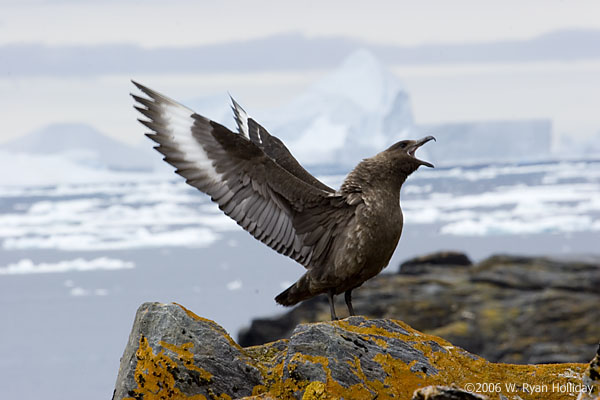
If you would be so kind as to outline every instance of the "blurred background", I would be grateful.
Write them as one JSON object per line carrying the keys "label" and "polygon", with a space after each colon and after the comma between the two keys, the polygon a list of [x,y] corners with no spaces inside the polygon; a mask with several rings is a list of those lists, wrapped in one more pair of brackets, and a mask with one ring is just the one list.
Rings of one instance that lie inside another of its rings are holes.
{"label": "blurred background", "polygon": [[302,274],[304,268],[266,248],[230,221],[202,194],[186,186],[153,149],[133,107],[131,78],[179,101],[200,113],[233,128],[228,93],[271,132],[282,139],[305,167],[331,185],[339,185],[353,165],[401,139],[434,135],[439,140],[419,150],[420,157],[434,163],[437,169],[416,171],[402,189],[405,231],[389,268],[394,273],[401,260],[444,249],[463,251],[476,261],[497,253],[579,258],[600,256],[600,5],[594,1],[413,1],[245,2],[2,0],[0,18],[0,320],[0,378],[7,397],[62,399],[76,398],[105,399],[111,395],[119,363],[137,306],[145,301],[177,302],[221,324],[234,336],[254,318],[285,312],[272,298]]}

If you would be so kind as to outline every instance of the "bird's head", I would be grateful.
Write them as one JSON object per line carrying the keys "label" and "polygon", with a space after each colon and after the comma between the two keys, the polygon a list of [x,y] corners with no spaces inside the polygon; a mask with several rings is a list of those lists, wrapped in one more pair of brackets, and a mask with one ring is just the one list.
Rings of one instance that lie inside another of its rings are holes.
{"label": "bird's head", "polygon": [[[354,168],[344,181],[341,188],[342,191],[355,191],[358,186],[361,191],[370,186],[381,187],[381,184],[390,189],[400,189],[407,177],[423,165],[434,169],[434,165],[426,161],[418,159],[415,155],[416,150],[424,144],[435,139],[433,136],[428,136],[418,140],[406,140],[395,143],[387,149],[370,158],[365,159]],[[379,181],[379,185],[374,184]]]}
{"label": "bird's head", "polygon": [[393,157],[396,164],[408,175],[418,169],[419,166],[423,165],[434,169],[434,165],[426,161],[420,159],[415,156],[415,153],[419,147],[432,140],[437,140],[432,136],[427,136],[419,140],[405,140],[397,142],[384,151]]}

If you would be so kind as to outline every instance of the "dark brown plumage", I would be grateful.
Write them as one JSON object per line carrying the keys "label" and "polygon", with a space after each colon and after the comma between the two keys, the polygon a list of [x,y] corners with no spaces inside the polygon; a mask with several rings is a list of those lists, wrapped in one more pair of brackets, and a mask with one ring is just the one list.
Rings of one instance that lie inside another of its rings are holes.
{"label": "dark brown plumage", "polygon": [[351,291],[380,272],[388,263],[400,238],[403,222],[399,201],[400,189],[406,178],[421,165],[433,167],[430,163],[417,159],[414,154],[417,148],[434,138],[429,136],[418,141],[407,140],[399,142],[373,157],[364,160],[347,176],[339,190],[335,191],[312,176],[294,158],[284,144],[247,115],[245,111],[232,99],[234,114],[239,133],[234,133],[225,127],[154,91],[134,82],[147,97],[132,95],[138,104],[135,108],[147,118],[139,121],[154,132],[146,135],[159,144],[154,148],[164,155],[164,160],[175,167],[177,173],[185,178],[187,183],[208,194],[221,210],[256,238],[278,252],[287,255],[307,268],[307,272],[294,284],[276,297],[278,303],[289,306],[322,293],[328,294],[332,319],[337,319],[332,297],[343,292],[350,314],[354,315],[351,300]]}

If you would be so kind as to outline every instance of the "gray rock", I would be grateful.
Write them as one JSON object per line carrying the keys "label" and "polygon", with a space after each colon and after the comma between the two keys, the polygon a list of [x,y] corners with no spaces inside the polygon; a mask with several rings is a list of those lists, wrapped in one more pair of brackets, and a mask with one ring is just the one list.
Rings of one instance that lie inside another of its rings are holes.
{"label": "gray rock", "polygon": [[[387,375],[379,362],[375,361],[374,357],[378,355],[411,364],[410,371],[415,372],[421,372],[430,375],[437,374],[438,370],[431,364],[423,352],[415,348],[411,340],[401,340],[393,336],[372,334],[357,333],[332,324],[304,324],[295,329],[289,343],[286,364],[288,368],[293,365],[294,379],[326,382],[327,375],[321,363],[306,362],[306,356],[299,360],[295,358],[296,354],[312,357],[326,356],[332,378],[346,388],[358,384],[365,385],[370,381],[377,380],[383,382]],[[362,329],[380,330],[390,334],[404,335],[410,337],[410,333],[391,320],[367,320],[362,317],[350,317],[344,321],[352,326]],[[435,342],[426,342],[429,352],[447,352]],[[359,359],[364,375],[359,377],[355,373],[355,357]]]}
{"label": "gray rock", "polygon": [[398,273],[405,274],[415,275],[429,272],[441,266],[445,266],[449,267],[456,266],[469,266],[473,264],[471,260],[463,253],[451,251],[443,251],[409,259],[401,264]]}

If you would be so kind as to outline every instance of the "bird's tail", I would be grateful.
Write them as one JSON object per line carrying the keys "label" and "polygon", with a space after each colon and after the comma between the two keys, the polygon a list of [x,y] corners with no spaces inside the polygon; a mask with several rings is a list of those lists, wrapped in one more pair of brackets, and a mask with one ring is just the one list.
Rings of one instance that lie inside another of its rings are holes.
{"label": "bird's tail", "polygon": [[275,299],[276,302],[282,305],[287,306],[291,306],[312,297],[316,294],[311,292],[310,288],[310,284],[309,280],[308,273],[305,273],[299,280],[284,291],[279,294]]}

